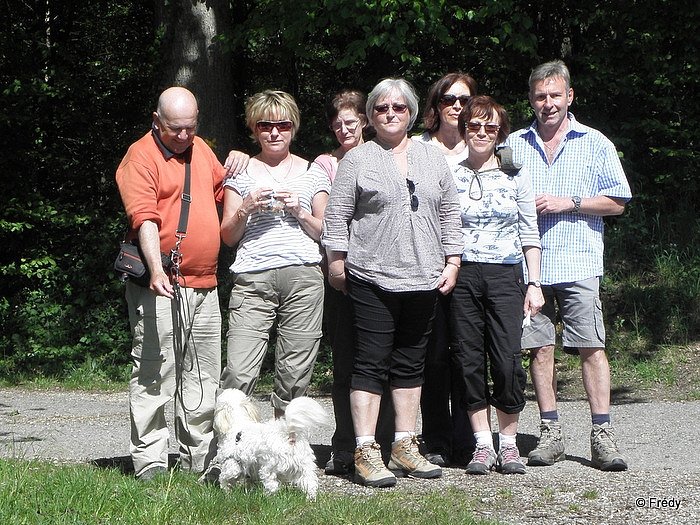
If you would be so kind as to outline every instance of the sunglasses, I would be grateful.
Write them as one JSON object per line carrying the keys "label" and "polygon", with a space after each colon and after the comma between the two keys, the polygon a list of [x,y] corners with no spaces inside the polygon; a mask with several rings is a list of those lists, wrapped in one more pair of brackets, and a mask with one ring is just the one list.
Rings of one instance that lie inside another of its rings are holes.
{"label": "sunglasses", "polygon": [[279,121],[275,122],[269,121],[258,121],[256,124],[256,128],[260,131],[270,133],[275,128],[277,128],[279,132],[286,132],[291,131],[293,127],[293,123],[290,121]]}
{"label": "sunglasses", "polygon": [[[469,190],[468,192],[470,199],[477,201],[483,199],[483,186],[481,178],[478,172],[473,172],[472,178],[469,185]],[[476,181],[476,188],[473,187]]]}
{"label": "sunglasses", "polygon": [[418,197],[415,194],[415,183],[411,180],[407,178],[407,185],[409,193],[410,198],[410,202],[412,211],[416,211],[418,207],[419,203]]}
{"label": "sunglasses", "polygon": [[337,121],[330,126],[333,131],[336,132],[340,131],[344,125],[348,133],[353,133],[357,128],[360,123],[360,119],[351,119],[353,120]]}
{"label": "sunglasses", "polygon": [[467,130],[472,133],[478,133],[481,129],[483,127],[486,133],[490,135],[495,134],[499,131],[500,125],[492,123],[485,124],[477,122],[469,122],[466,126]]}
{"label": "sunglasses", "polygon": [[374,106],[374,111],[379,114],[387,113],[390,107],[393,109],[394,113],[401,114],[407,111],[408,107],[406,104],[396,103],[390,104],[392,105],[387,104],[383,104]]}
{"label": "sunglasses", "polygon": [[445,106],[452,106],[459,100],[461,106],[464,107],[470,98],[470,95],[462,95],[458,96],[453,94],[446,94],[441,96],[439,100],[439,104]]}

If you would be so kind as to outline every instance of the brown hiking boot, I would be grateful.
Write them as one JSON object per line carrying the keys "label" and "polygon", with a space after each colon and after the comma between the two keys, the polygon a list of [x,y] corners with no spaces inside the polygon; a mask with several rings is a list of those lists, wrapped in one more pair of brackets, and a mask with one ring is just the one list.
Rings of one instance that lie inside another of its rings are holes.
{"label": "brown hiking boot", "polygon": [[361,447],[356,448],[354,456],[355,472],[355,482],[370,487],[389,487],[396,484],[396,478],[393,473],[388,470],[384,464],[382,458],[381,449],[378,443],[374,442],[370,442],[365,444]]}
{"label": "brown hiking boot", "polygon": [[442,468],[429,462],[419,453],[418,446],[418,441],[416,436],[410,436],[392,443],[392,447],[391,458],[389,462],[389,469],[393,472],[399,475],[420,478],[436,478],[442,476]]}

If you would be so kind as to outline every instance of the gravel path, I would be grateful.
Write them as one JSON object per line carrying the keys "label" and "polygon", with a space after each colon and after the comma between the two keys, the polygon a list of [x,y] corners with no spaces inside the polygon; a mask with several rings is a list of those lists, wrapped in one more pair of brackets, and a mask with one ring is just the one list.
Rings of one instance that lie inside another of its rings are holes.
{"label": "gravel path", "polygon": [[[623,473],[603,473],[591,468],[589,444],[590,418],[587,405],[584,401],[564,401],[558,406],[566,435],[567,459],[551,467],[531,467],[525,476],[506,476],[495,473],[485,476],[466,476],[461,469],[445,468],[443,477],[437,480],[400,479],[392,491],[419,492],[427,488],[441,490],[453,487],[456,496],[471,499],[479,517],[515,524],[639,524],[643,523],[700,524],[700,440],[696,435],[700,418],[700,402],[656,402],[619,404],[612,407],[613,424],[631,470]],[[59,390],[28,390],[13,388],[0,390],[0,458],[39,458],[57,462],[90,462],[102,466],[117,466],[128,472],[130,468],[128,453],[129,425],[127,393],[94,393]],[[528,402],[520,423],[519,446],[524,456],[535,444],[538,432],[538,414],[535,402]],[[361,487],[342,477],[325,476],[320,469],[321,490],[357,495],[374,494],[377,490]],[[320,466],[328,458],[332,428],[318,431],[313,441]],[[272,417],[269,404],[260,397],[259,404],[264,417]],[[332,412],[330,398],[320,397],[320,403]]]}

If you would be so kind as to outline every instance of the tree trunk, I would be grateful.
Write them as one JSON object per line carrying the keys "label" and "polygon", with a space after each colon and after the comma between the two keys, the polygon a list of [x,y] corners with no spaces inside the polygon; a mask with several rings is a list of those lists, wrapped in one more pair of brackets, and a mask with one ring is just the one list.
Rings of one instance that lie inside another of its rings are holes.
{"label": "tree trunk", "polygon": [[236,138],[236,126],[233,84],[233,66],[230,53],[224,50],[221,45],[212,40],[218,34],[232,32],[232,14],[228,0],[156,0],[155,5],[156,28],[163,34],[161,49],[162,56],[161,85],[162,89],[175,85],[186,87],[192,91],[197,98],[200,112],[199,116],[198,135],[207,140],[222,161],[233,146]]}

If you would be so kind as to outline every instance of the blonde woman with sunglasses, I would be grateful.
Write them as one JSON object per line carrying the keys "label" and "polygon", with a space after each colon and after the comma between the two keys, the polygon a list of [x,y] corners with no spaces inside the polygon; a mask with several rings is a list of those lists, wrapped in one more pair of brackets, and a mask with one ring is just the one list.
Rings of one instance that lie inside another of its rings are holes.
{"label": "blonde woman with sunglasses", "polygon": [[224,211],[221,226],[222,239],[228,246],[237,246],[235,259],[230,268],[235,277],[229,305],[229,325],[226,367],[222,375],[222,388],[237,388],[250,395],[255,388],[273,330],[276,326],[274,389],[271,398],[276,417],[282,416],[289,401],[306,393],[320,344],[323,310],[324,280],[320,265],[322,259],[319,243],[322,219],[330,188],[328,177],[308,172],[309,162],[291,153],[290,146],[300,124],[300,113],[294,98],[286,92],[268,90],[254,95],[246,101],[246,124],[262,150],[251,159],[245,171],[225,183]]}

